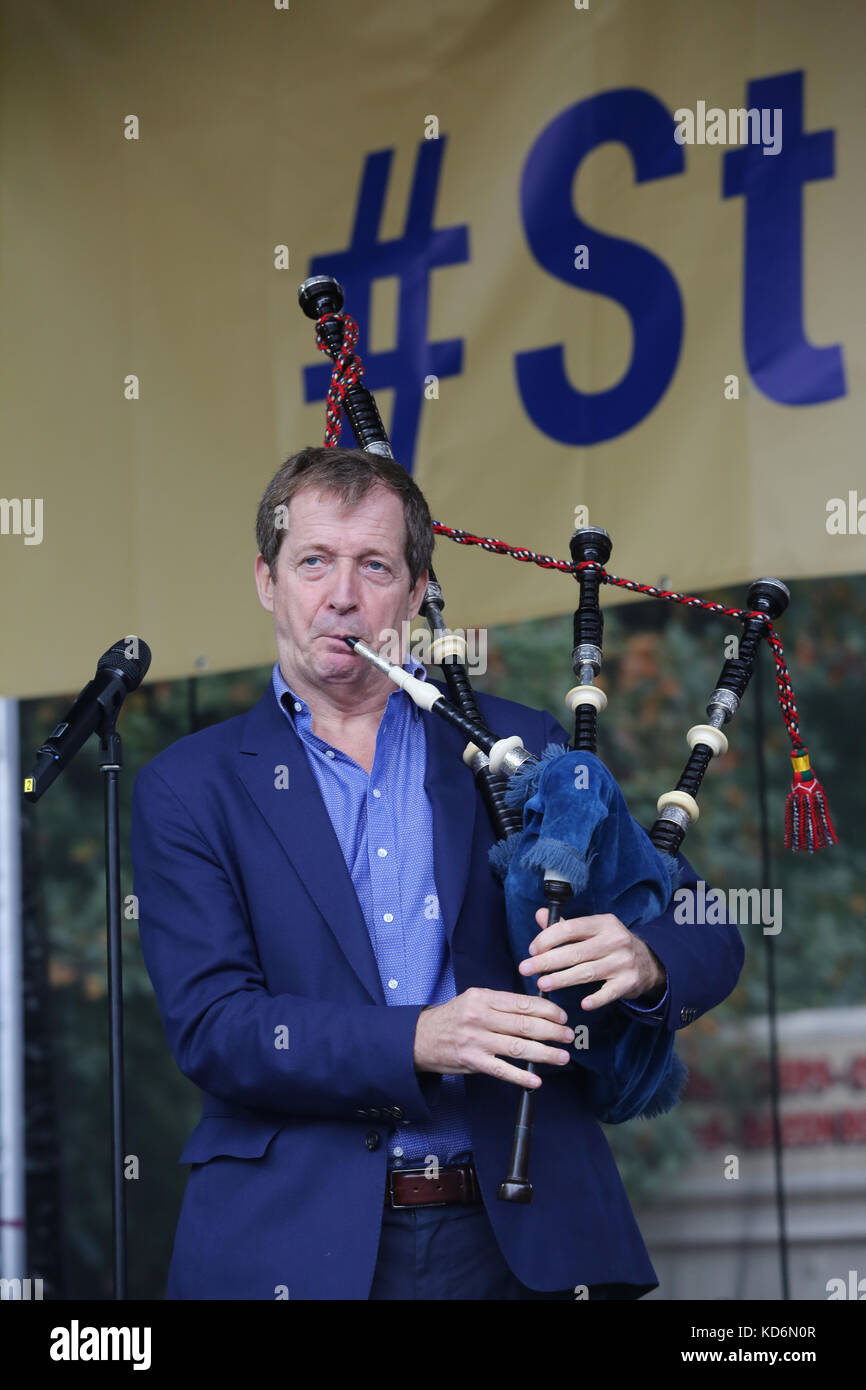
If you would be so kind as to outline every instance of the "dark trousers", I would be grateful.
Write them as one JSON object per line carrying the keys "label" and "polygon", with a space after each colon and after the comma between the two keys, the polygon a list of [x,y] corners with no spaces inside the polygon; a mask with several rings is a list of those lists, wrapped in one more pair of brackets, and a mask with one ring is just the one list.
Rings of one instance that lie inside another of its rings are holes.
{"label": "dark trousers", "polygon": [[[444,1300],[575,1300],[575,1289],[543,1293],[526,1287],[512,1274],[498,1246],[484,1206],[480,1204],[391,1210],[386,1208],[370,1299],[415,1301]],[[642,1290],[626,1285],[596,1286],[589,1289],[589,1299],[635,1298]]]}

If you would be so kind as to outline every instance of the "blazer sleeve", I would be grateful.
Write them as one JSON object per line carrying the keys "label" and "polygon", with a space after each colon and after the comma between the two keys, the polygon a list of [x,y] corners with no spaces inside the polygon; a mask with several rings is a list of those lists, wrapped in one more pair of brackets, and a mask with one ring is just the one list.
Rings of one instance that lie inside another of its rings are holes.
{"label": "blazer sleeve", "polygon": [[413,1059],[416,1022],[423,1006],[350,1005],[268,992],[247,914],[217,856],[178,796],[150,764],[139,772],[133,787],[131,845],[142,952],[155,992],[170,1049],[181,1072],[209,1095],[234,1103],[298,1116],[359,1117],[374,1108],[411,1122],[429,1122],[439,1077],[415,1072]]}
{"label": "blazer sleeve", "polygon": [[[671,903],[665,912],[645,925],[631,928],[653,952],[665,969],[667,977],[666,994],[653,1010],[631,1009],[629,1001],[618,1001],[631,1017],[640,1019],[650,1025],[664,1024],[673,1031],[687,1025],[722,1002],[735,988],[744,962],[745,948],[736,925],[727,921],[727,913],[719,912],[720,922],[698,924],[695,902],[698,877],[686,856],[679,854],[680,881]],[[545,714],[545,742],[568,745],[569,737],[563,727],[551,716]]]}

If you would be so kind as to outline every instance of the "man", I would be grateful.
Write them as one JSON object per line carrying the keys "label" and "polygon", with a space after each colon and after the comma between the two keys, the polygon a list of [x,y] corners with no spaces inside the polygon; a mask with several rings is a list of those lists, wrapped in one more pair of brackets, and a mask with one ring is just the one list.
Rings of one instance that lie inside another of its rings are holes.
{"label": "man", "polygon": [[[592,1003],[630,1010],[648,1028],[681,1026],[720,1002],[737,983],[744,948],[733,926],[678,927],[671,912],[634,934],[611,916],[571,919],[545,931],[543,908],[533,954],[518,970],[507,951],[503,893],[487,862],[494,835],[454,730],[422,711],[340,639],[351,634],[378,648],[419,612],[434,546],[429,510],[413,479],[392,461],[348,450],[310,448],[286,461],[265,492],[258,513],[256,579],[260,601],[273,616],[278,659],[260,702],[248,713],[178,741],[138,773],[133,797],[133,856],[143,952],[176,1064],[203,1092],[202,1118],[180,1157],[191,1169],[174,1245],[167,1296],[182,1299],[524,1299],[640,1296],[658,1284],[601,1129],[584,1102],[565,1014],[552,999],[525,994],[520,974],[547,981],[547,992],[592,979],[600,984]],[[495,1192],[507,1166],[519,1088],[540,1083],[533,1142],[531,1206],[498,1203]],[[478,701],[488,725],[536,750],[568,736],[549,715],[483,694]],[[541,1064],[537,1083],[519,1063]]]}

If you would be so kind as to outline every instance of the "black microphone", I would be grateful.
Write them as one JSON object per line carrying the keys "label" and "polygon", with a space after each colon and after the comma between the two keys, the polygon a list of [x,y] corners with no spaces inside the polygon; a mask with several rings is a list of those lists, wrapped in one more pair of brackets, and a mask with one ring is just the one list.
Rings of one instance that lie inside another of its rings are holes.
{"label": "black microphone", "polygon": [[72,760],[88,738],[105,724],[110,729],[127,694],[139,686],[147,673],[152,660],[150,648],[142,639],[132,636],[121,639],[99,658],[95,677],[82,690],[65,717],[55,728],[37,751],[35,769],[24,781],[24,798],[35,803]]}

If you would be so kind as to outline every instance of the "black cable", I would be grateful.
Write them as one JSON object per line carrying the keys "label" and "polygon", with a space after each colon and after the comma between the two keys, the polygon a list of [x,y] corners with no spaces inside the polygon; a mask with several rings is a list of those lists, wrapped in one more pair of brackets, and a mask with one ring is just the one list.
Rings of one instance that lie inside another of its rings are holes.
{"label": "black cable", "polygon": [[[769,1034],[769,1074],[776,1206],[778,1219],[780,1272],[783,1301],[790,1301],[789,1261],[783,1164],[783,1150],[780,1105],[780,1082],[777,1026],[778,1016],[774,935],[764,933]],[[758,651],[754,668],[755,704],[755,751],[756,757],[762,890],[770,886],[771,860],[767,800],[763,690],[762,651]]]}

